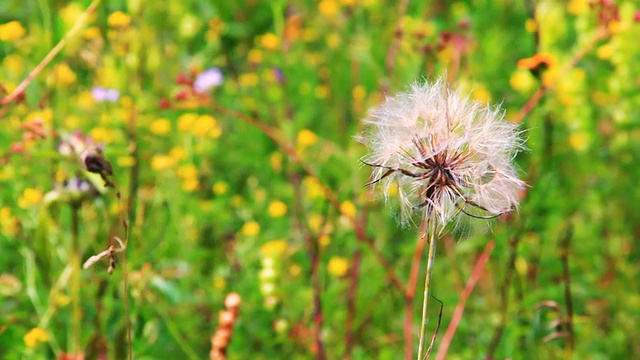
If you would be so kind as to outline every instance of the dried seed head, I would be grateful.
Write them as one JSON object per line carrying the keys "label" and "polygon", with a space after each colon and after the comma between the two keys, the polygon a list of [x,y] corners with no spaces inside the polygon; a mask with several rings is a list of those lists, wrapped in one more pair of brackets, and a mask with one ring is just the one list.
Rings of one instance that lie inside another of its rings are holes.
{"label": "dried seed head", "polygon": [[518,192],[524,187],[524,182],[519,179],[512,163],[514,156],[525,147],[515,124],[507,122],[500,108],[492,108],[471,100],[448,88],[443,79],[431,84],[414,84],[409,92],[399,94],[388,99],[371,113],[364,121],[367,125],[366,130],[358,139],[371,150],[361,161],[373,168],[371,185],[380,186],[388,200],[393,185],[397,187],[404,221],[408,220],[411,214],[418,211],[441,230],[451,220],[461,214],[483,218],[495,217],[518,206]]}

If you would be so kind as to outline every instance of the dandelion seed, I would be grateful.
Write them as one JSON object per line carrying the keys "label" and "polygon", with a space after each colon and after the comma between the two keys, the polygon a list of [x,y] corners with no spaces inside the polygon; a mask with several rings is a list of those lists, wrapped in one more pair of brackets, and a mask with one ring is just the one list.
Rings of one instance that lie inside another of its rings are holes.
{"label": "dandelion seed", "polygon": [[512,161],[517,152],[525,147],[516,126],[505,120],[502,111],[471,100],[448,87],[441,79],[432,84],[414,84],[409,92],[399,94],[389,99],[373,111],[365,121],[368,127],[359,139],[371,152],[361,160],[372,168],[372,180],[367,185],[379,186],[388,200],[391,186],[397,186],[403,221],[410,219],[412,213],[418,212],[441,231],[448,222],[463,214],[478,218],[492,218],[516,208],[518,204],[518,194],[525,184],[518,178]]}

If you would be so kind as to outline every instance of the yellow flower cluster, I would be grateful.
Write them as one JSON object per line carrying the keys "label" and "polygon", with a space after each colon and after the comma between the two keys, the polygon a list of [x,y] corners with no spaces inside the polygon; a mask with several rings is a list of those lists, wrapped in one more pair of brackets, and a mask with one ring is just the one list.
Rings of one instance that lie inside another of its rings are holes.
{"label": "yellow flower cluster", "polygon": [[183,182],[182,185],[182,189],[187,192],[192,192],[198,189],[199,187],[198,173],[197,168],[192,164],[179,167],[177,173],[180,178]]}
{"label": "yellow flower cluster", "polygon": [[23,338],[25,343],[28,348],[34,348],[38,342],[45,342],[49,340],[47,333],[42,329],[37,327],[32,329],[26,334],[25,334]]}
{"label": "yellow flower cluster", "polygon": [[221,127],[220,129],[215,118],[209,115],[199,115],[192,113],[185,113],[178,118],[178,130],[181,132],[189,132],[197,136],[203,137],[206,136],[213,138],[218,138],[222,133]]}

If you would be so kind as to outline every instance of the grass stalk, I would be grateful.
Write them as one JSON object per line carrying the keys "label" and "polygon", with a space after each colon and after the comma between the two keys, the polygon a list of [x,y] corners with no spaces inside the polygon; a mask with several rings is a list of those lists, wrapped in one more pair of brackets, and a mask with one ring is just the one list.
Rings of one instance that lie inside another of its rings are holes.
{"label": "grass stalk", "polygon": [[79,215],[80,203],[71,203],[71,251],[70,255],[71,273],[71,291],[72,313],[72,321],[71,352],[77,356],[81,353],[81,320],[82,318],[80,304],[81,298],[80,284],[81,258],[81,254],[79,238]]}

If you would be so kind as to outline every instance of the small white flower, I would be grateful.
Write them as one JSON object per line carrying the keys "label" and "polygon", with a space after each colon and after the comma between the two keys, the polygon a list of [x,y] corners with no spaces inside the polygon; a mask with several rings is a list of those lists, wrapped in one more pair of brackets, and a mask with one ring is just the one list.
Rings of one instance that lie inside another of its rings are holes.
{"label": "small white flower", "polygon": [[505,120],[502,111],[471,100],[448,88],[444,80],[440,79],[432,84],[414,84],[409,92],[399,94],[388,99],[371,113],[364,121],[368,126],[359,140],[371,150],[361,161],[373,167],[371,185],[381,186],[388,200],[390,187],[397,186],[404,221],[415,211],[421,211],[424,217],[441,230],[449,221],[462,214],[480,218],[491,218],[516,208],[518,204],[518,193],[526,186],[518,177],[512,161],[516,153],[524,148],[517,126]]}

